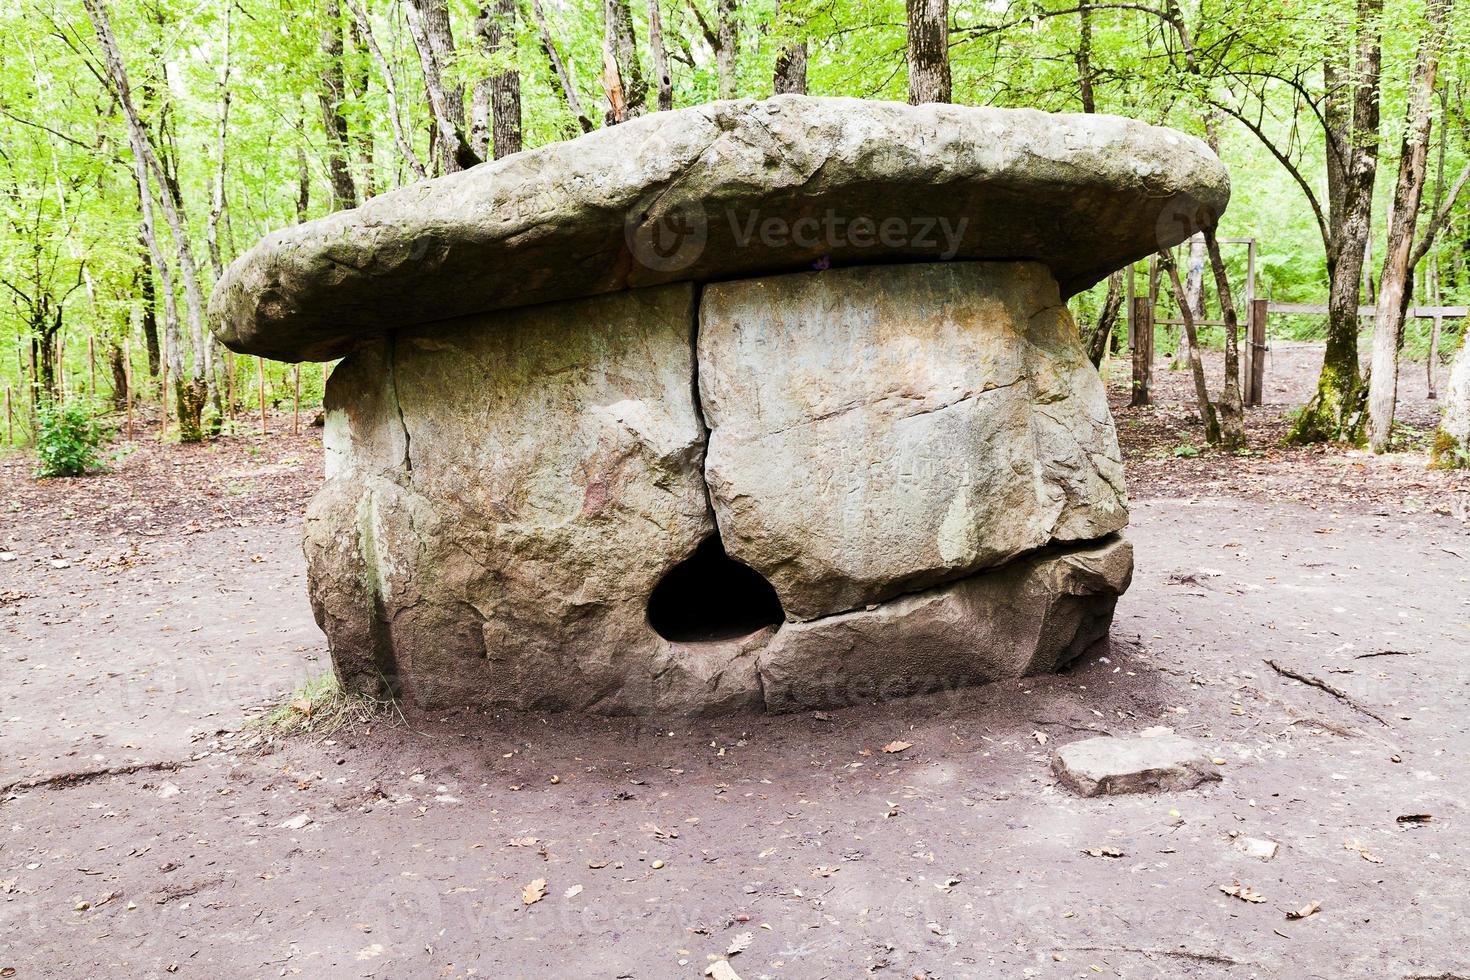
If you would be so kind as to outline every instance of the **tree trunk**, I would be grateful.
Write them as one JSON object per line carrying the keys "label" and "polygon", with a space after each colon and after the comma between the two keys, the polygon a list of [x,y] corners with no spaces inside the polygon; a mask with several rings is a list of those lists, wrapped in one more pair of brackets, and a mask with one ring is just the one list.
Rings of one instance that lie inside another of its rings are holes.
{"label": "tree trunk", "polygon": [[604,60],[604,87],[609,103],[606,124],[612,125],[643,114],[646,108],[647,86],[643,78],[637,54],[636,40],[628,0],[603,0],[605,34],[603,50]]}
{"label": "tree trunk", "polygon": [[1108,348],[1124,298],[1123,271],[1116,271],[1108,276],[1108,289],[1094,329],[1088,344],[1088,355],[1094,366],[1100,368]]}
{"label": "tree trunk", "polygon": [[[520,76],[514,65],[516,47],[515,30],[516,0],[493,0],[481,5],[475,23],[475,33],[492,64],[491,73],[476,82],[474,94],[475,120],[472,126],[472,141],[483,140],[475,149],[482,158],[488,158],[486,151],[493,150],[493,158],[499,159],[521,151],[522,143]],[[488,112],[489,133],[477,133],[475,128],[481,125],[480,112]]]}
{"label": "tree trunk", "polygon": [[354,18],[358,33],[371,55],[381,75],[388,105],[389,120],[400,154],[417,178],[424,179],[427,175],[426,170],[403,131],[397,91],[393,70],[378,45],[365,12],[355,0],[346,0]]}
{"label": "tree trunk", "polygon": [[144,339],[149,373],[153,378],[159,374],[160,354],[154,269],[149,240],[149,231],[144,226],[139,233],[139,242],[143,248],[134,278],[141,303],[141,327]]}
{"label": "tree trunk", "polygon": [[1470,468],[1470,345],[1466,341],[1470,331],[1462,325],[1457,351],[1454,357],[1445,392],[1445,411],[1435,438],[1433,450],[1433,465],[1445,468]]}
{"label": "tree trunk", "polygon": [[775,66],[774,81],[774,94],[807,94],[807,74],[808,52],[807,43],[803,41],[784,46],[778,54]]}
{"label": "tree trunk", "polygon": [[908,25],[907,58],[909,71],[908,100],[911,105],[951,101],[951,79],[948,49],[948,0],[907,0],[907,21]]}
{"label": "tree trunk", "polygon": [[563,99],[581,131],[586,134],[594,129],[594,122],[583,110],[574,79],[570,69],[559,53],[552,38],[540,0],[531,0],[532,9],[542,47],[553,73],[557,77]]}
{"label": "tree trunk", "polygon": [[227,165],[227,144],[229,111],[231,102],[230,84],[230,5],[226,4],[223,13],[224,46],[223,65],[219,87],[219,117],[216,132],[216,166],[211,191],[211,201],[206,230],[206,240],[214,279],[217,283],[222,276],[224,263],[219,240],[220,225],[227,208],[225,181]]}
{"label": "tree trunk", "polygon": [[738,78],[739,26],[736,0],[718,0],[717,6],[719,43],[716,52],[717,71],[719,82],[719,98],[724,99],[737,98]]}
{"label": "tree trunk", "polygon": [[[779,50],[775,64],[773,86],[775,94],[807,94],[808,47],[806,41],[784,43]],[[791,20],[793,15],[788,0],[778,0],[777,19],[780,31],[789,31],[792,27]]]}
{"label": "tree trunk", "polygon": [[[199,414],[202,409],[206,388],[205,379],[210,375],[211,353],[205,341],[205,312],[188,232],[141,120],[133,103],[128,78],[103,0],[84,0],[84,4],[93,23],[114,93],[126,116],[141,198],[146,201],[150,195],[148,177],[151,172],[160,185],[159,199],[174,242],[189,315],[191,338],[195,352],[188,378],[184,377],[181,346],[170,337],[170,366],[180,392],[179,405],[181,439],[186,442],[199,441],[202,437]],[[151,207],[144,223],[151,224]],[[194,414],[185,419],[186,409]],[[188,388],[187,398],[182,394]]]}
{"label": "tree trunk", "polygon": [[298,223],[304,222],[307,218],[310,200],[311,177],[308,162],[303,144],[297,143],[297,194],[295,204],[296,215]]}
{"label": "tree trunk", "polygon": [[317,93],[322,115],[322,123],[326,136],[328,172],[333,193],[332,210],[356,208],[358,202],[357,191],[348,161],[350,150],[350,137],[347,120],[342,110],[346,98],[343,65],[344,46],[342,16],[338,0],[322,0],[321,11],[320,53],[322,58],[320,85]]}
{"label": "tree trunk", "polygon": [[1414,235],[1426,177],[1435,81],[1446,21],[1452,0],[1429,0],[1426,9],[1426,32],[1420,44],[1408,98],[1406,127],[1403,138],[1384,259],[1379,283],[1369,387],[1368,443],[1375,454],[1388,451],[1397,396],[1398,358],[1406,308],[1412,293]]}
{"label": "tree trunk", "polygon": [[[375,158],[375,127],[370,123],[353,128],[351,139],[356,152],[359,170],[357,186],[360,201],[366,201],[377,194],[377,166]],[[358,104],[366,103],[371,82],[371,65],[361,55],[365,48],[365,41],[354,16],[347,23],[347,34],[351,41],[353,56],[351,63],[353,70],[347,76],[346,92],[349,99]]]}
{"label": "tree trunk", "polygon": [[[1341,440],[1353,430],[1361,402],[1357,336],[1359,327],[1358,310],[1365,253],[1371,232],[1372,200],[1378,156],[1382,0],[1357,0],[1356,15],[1358,37],[1352,73],[1343,73],[1330,63],[1323,68],[1330,95],[1323,110],[1326,127],[1330,238],[1326,251],[1329,285],[1328,338],[1316,394],[1303,409],[1287,440],[1299,443]],[[1341,92],[1350,86],[1353,96],[1350,107],[1342,102]]]}
{"label": "tree trunk", "polygon": [[409,0],[404,9],[411,34],[420,60],[426,96],[434,123],[438,164],[440,173],[458,172],[482,161],[466,140],[463,94],[460,88],[447,88],[442,73],[453,61],[454,47],[446,0]]}
{"label": "tree trunk", "polygon": [[1209,227],[1203,232],[1225,326],[1225,354],[1224,375],[1220,401],[1217,407],[1222,447],[1232,450],[1244,448],[1246,444],[1243,414],[1243,401],[1239,385],[1238,320],[1227,272],[1219,248],[1214,229]]}
{"label": "tree trunk", "polygon": [[1092,52],[1092,8],[1084,5],[1079,9],[1079,42],[1075,60],[1077,68],[1080,104],[1084,113],[1094,113],[1096,109],[1091,58]]}
{"label": "tree trunk", "polygon": [[[124,349],[115,336],[107,338],[107,358],[112,377],[111,392],[112,409],[123,412],[127,407],[128,389],[127,368],[124,358]],[[126,322],[123,329],[126,330]]]}
{"label": "tree trunk", "polygon": [[1187,341],[1188,359],[1193,379],[1198,410],[1204,427],[1206,442],[1211,445],[1219,445],[1222,440],[1222,434],[1215,406],[1209,398],[1207,383],[1197,340],[1194,312],[1191,308],[1172,255],[1168,249],[1161,249],[1159,253],[1159,263],[1169,278],[1176,303],[1180,309],[1184,332]]}
{"label": "tree trunk", "polygon": [[658,111],[670,111],[673,106],[672,80],[663,33],[660,0],[648,0],[648,15],[650,48],[656,82],[658,87],[657,104]]}

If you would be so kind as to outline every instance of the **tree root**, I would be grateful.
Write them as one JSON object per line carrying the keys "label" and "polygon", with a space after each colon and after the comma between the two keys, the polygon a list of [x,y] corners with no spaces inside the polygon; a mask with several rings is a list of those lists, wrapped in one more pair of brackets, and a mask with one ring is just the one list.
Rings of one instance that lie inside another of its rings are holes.
{"label": "tree root", "polygon": [[1246,966],[1257,967],[1256,962],[1239,960],[1223,954],[1153,948],[1117,946],[1084,946],[1082,947],[1064,947],[1069,952],[1098,952],[1129,953],[1150,956],[1159,956],[1190,960],[1194,962],[1233,966]]}
{"label": "tree root", "polygon": [[1262,661],[1280,675],[1318,689],[1322,690],[1357,711],[1377,721],[1386,727],[1392,728],[1391,723],[1353,698],[1345,692],[1316,677],[1298,672],[1290,668],[1284,667],[1269,658]]}
{"label": "tree root", "polygon": [[73,772],[15,781],[0,787],[0,797],[14,792],[42,788],[67,788],[114,776],[155,771],[177,771],[186,764],[178,761],[157,761]]}

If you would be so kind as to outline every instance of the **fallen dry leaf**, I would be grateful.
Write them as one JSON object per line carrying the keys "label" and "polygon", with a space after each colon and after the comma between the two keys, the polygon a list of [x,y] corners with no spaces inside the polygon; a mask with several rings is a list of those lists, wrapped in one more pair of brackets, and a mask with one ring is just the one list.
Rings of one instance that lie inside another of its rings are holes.
{"label": "fallen dry leaf", "polygon": [[1407,814],[1401,815],[1396,818],[1396,822],[1400,824],[1423,824],[1432,822],[1434,818],[1431,814],[1423,813],[1425,814]]}
{"label": "fallen dry leaf", "polygon": [[1113,858],[1120,858],[1125,856],[1123,850],[1113,847],[1099,847],[1093,848],[1085,849],[1084,853],[1094,857]]}
{"label": "fallen dry leaf", "polygon": [[580,884],[576,884],[565,889],[564,896],[569,899],[573,898],[580,894],[583,890],[583,886]]}
{"label": "fallen dry leaf", "polygon": [[753,943],[753,932],[744,932],[736,936],[728,946],[726,952],[728,956],[732,956],[737,955],[745,951]]}
{"label": "fallen dry leaf", "polygon": [[829,877],[840,870],[840,866],[829,867],[825,866],[820,866],[814,868],[812,874],[818,877]]}
{"label": "fallen dry leaf", "polygon": [[1316,914],[1320,908],[1320,902],[1312,902],[1298,910],[1291,911],[1287,911],[1285,915],[1286,919],[1290,921],[1294,921],[1308,918]]}
{"label": "fallen dry leaf", "polygon": [[1047,734],[1038,730],[1032,732],[1032,737],[1039,745],[1043,745],[1047,744],[1048,738]]}
{"label": "fallen dry leaf", "polygon": [[1257,904],[1264,903],[1267,899],[1249,885],[1237,882],[1230,886],[1219,886],[1220,890],[1226,894],[1246,902]]}
{"label": "fallen dry leaf", "polygon": [[886,753],[893,754],[900,753],[912,747],[912,743],[896,740],[883,746],[882,751]]}
{"label": "fallen dry leaf", "polygon": [[1366,861],[1377,864],[1382,864],[1382,858],[1378,856],[1368,849],[1366,845],[1356,841],[1344,842],[1344,848],[1348,850],[1356,852]]}
{"label": "fallen dry leaf", "polygon": [[534,837],[522,837],[509,840],[509,846],[514,847],[534,847],[538,842],[538,838]]}
{"label": "fallen dry leaf", "polygon": [[726,960],[719,960],[714,962],[703,972],[714,980],[742,980]]}
{"label": "fallen dry leaf", "polygon": [[546,879],[542,878],[533,881],[522,888],[522,898],[523,904],[528,906],[544,899],[548,892]]}

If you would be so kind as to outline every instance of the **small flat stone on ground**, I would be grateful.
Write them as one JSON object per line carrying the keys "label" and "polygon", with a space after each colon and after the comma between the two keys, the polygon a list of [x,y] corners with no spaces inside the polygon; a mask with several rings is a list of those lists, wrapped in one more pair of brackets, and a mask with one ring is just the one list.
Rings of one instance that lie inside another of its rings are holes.
{"label": "small flat stone on ground", "polygon": [[1278,842],[1252,837],[1238,837],[1235,841],[1236,848],[1249,857],[1264,861],[1272,860],[1278,854],[1279,846]]}
{"label": "small flat stone on ground", "polygon": [[1105,736],[1083,740],[1059,747],[1052,755],[1052,768],[1062,785],[1080,796],[1092,797],[1130,793],[1146,793],[1187,790],[1221,778],[1209,756],[1198,743],[1175,735],[1132,738]]}

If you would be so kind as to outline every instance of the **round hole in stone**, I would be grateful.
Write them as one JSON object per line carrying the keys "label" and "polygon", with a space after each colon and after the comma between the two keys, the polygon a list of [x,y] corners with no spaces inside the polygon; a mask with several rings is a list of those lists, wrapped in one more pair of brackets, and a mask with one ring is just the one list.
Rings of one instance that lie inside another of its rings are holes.
{"label": "round hole in stone", "polygon": [[703,541],[691,556],[672,568],[656,585],[649,598],[647,612],[649,624],[661,636],[673,642],[707,642],[738,638],[781,623],[785,618],[778,596],[769,582],[752,568],[729,557],[717,532]]}

